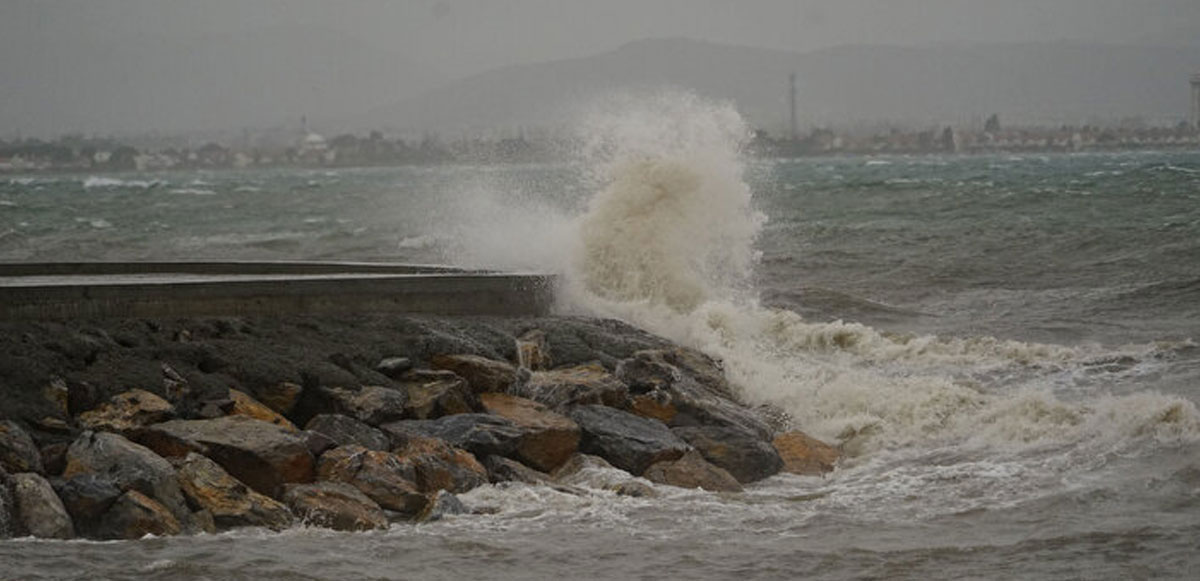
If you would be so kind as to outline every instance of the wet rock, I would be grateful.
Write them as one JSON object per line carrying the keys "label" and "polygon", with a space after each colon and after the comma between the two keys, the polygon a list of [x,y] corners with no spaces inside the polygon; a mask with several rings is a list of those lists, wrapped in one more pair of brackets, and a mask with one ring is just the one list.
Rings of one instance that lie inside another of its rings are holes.
{"label": "wet rock", "polygon": [[353,486],[338,482],[319,482],[311,484],[287,484],[283,494],[283,500],[300,519],[308,525],[344,531],[360,531],[386,528],[388,524],[385,513],[377,504]]}
{"label": "wet rock", "polygon": [[51,403],[51,409],[55,412],[55,417],[62,418],[70,418],[70,391],[66,382],[61,379],[54,379],[43,388],[43,396],[47,402]]}
{"label": "wet rock", "polygon": [[15,509],[13,497],[11,476],[0,466],[0,540],[8,538],[18,533],[17,528],[17,517]]}
{"label": "wet rock", "polygon": [[303,387],[299,384],[288,382],[281,382],[259,387],[256,391],[258,400],[275,412],[286,416],[294,410],[303,392]]}
{"label": "wet rock", "polygon": [[193,506],[209,514],[215,526],[222,528],[249,526],[259,526],[280,530],[292,524],[292,515],[284,505],[273,499],[251,489],[228,473],[219,465],[207,457],[191,452],[178,464],[178,476],[180,485],[185,495]]}
{"label": "wet rock", "polygon": [[390,438],[382,431],[352,418],[338,414],[321,414],[312,418],[305,427],[307,431],[323,434],[339,446],[358,445],[373,450],[386,451],[391,449]]}
{"label": "wet rock", "polygon": [[498,361],[475,355],[463,354],[456,355],[437,355],[431,358],[431,363],[434,368],[448,370],[453,372],[466,380],[471,389],[476,393],[486,393],[490,392],[499,393],[507,392],[517,381],[518,376],[514,367],[506,362]]}
{"label": "wet rock", "polygon": [[22,531],[39,538],[69,539],[75,536],[73,522],[63,504],[48,481],[40,475],[32,473],[11,474],[13,499],[17,521]]}
{"label": "wet rock", "polygon": [[37,473],[45,473],[40,452],[28,433],[15,422],[10,420],[0,421],[0,467],[10,473],[32,472]]}
{"label": "wet rock", "polygon": [[661,421],[669,425],[679,412],[671,402],[671,396],[663,391],[655,390],[651,392],[635,396],[630,399],[630,411],[636,415]]}
{"label": "wet rock", "polygon": [[298,434],[303,440],[306,447],[315,460],[320,457],[323,453],[338,446],[340,444],[324,433],[308,430],[304,430]]}
{"label": "wet rock", "polygon": [[175,414],[175,407],[166,400],[150,392],[139,389],[133,389],[114,396],[95,409],[81,414],[78,418],[79,424],[84,428],[90,430],[123,433],[155,423],[170,420]]}
{"label": "wet rock", "polygon": [[175,471],[169,462],[146,447],[132,442],[117,434],[102,432],[85,432],[68,447],[66,467],[62,477],[68,481],[78,475],[90,474],[109,479],[124,492],[135,490],[147,495],[169,510],[177,522],[186,522],[190,514],[176,478]]}
{"label": "wet rock", "polygon": [[458,493],[465,492],[488,482],[488,475],[486,470],[473,455],[466,451],[452,446],[438,439],[418,436],[408,436],[404,444],[395,449],[395,454],[412,465],[415,472],[415,481],[421,492],[430,493],[445,490]]}
{"label": "wet rock", "polygon": [[606,406],[589,405],[575,408],[569,416],[580,426],[582,433],[580,451],[601,456],[615,466],[639,476],[651,465],[658,462],[679,459],[690,447],[661,422],[641,417]]}
{"label": "wet rock", "polygon": [[75,381],[68,384],[68,410],[72,416],[77,416],[82,413],[93,409],[101,403],[102,397],[99,389],[89,382],[81,381]]}
{"label": "wet rock", "polygon": [[631,477],[628,472],[615,467],[603,458],[581,453],[574,456],[550,476],[559,485],[554,488],[565,493],[581,494],[586,487],[613,491],[619,495],[635,497],[649,497],[654,496],[653,488]]}
{"label": "wet rock", "polygon": [[568,417],[551,411],[544,405],[527,399],[505,394],[489,393],[481,395],[481,403],[489,413],[507,419],[524,432],[519,438],[515,451],[516,458],[534,468],[546,472],[556,469],[578,450],[580,435],[579,426]]}
{"label": "wet rock", "polygon": [[404,418],[407,399],[406,392],[379,386],[365,386],[357,391],[341,388],[321,388],[323,392],[329,400],[331,411],[352,417],[370,425],[377,426],[384,423]]}
{"label": "wet rock", "polygon": [[300,431],[290,421],[272,409],[243,392],[235,389],[230,389],[229,394],[233,404],[232,408],[228,411],[228,415],[239,415],[277,425],[291,432]]}
{"label": "wet rock", "polygon": [[521,439],[527,432],[503,417],[487,414],[458,414],[440,418],[436,420],[409,420],[386,424],[380,427],[390,435],[395,443],[403,443],[407,437],[415,436],[439,439],[455,447],[462,448],[479,457],[490,455],[512,456],[516,451]]}
{"label": "wet rock", "polygon": [[707,461],[726,470],[741,483],[755,482],[778,473],[783,468],[783,462],[775,448],[769,443],[761,440],[754,434],[737,427],[721,426],[692,426],[688,427],[672,428],[673,432],[699,451]]}
{"label": "wet rock", "polygon": [[318,466],[319,480],[341,482],[352,485],[384,509],[395,511],[407,516],[414,516],[427,509],[430,503],[430,497],[419,490],[416,482],[416,471],[412,463],[388,452],[369,450],[361,446],[352,445],[335,448],[323,455]]}
{"label": "wet rock", "polygon": [[[620,363],[615,372],[616,376],[626,383],[635,398],[640,395],[651,395],[656,407],[666,408],[664,412],[670,415],[669,425],[673,427],[692,426],[726,426],[739,428],[757,435],[758,439],[768,442],[775,434],[770,425],[754,411],[737,402],[736,396],[726,380],[720,366],[710,358],[692,350],[674,348],[642,351]],[[642,399],[642,409],[646,411],[650,404]]]}
{"label": "wet rock", "polygon": [[552,362],[549,345],[545,332],[537,329],[533,329],[522,334],[517,340],[518,367],[534,371],[542,371],[552,368]]}
{"label": "wet rock", "polygon": [[119,498],[101,518],[97,536],[106,539],[138,539],[148,534],[160,536],[178,535],[184,530],[180,522],[165,506],[137,490],[128,490]]}
{"label": "wet rock", "polygon": [[112,476],[87,473],[76,475],[68,479],[56,479],[51,483],[80,534],[93,536],[100,519],[123,493]]}
{"label": "wet rock", "polygon": [[39,452],[44,469],[45,476],[59,476],[65,468],[66,458],[66,453],[70,442],[55,442],[42,446]]}
{"label": "wet rock", "polygon": [[535,485],[547,483],[550,479],[549,475],[530,468],[512,459],[492,455],[486,457],[482,463],[487,471],[489,479],[492,483],[509,482],[518,482],[526,484]]}
{"label": "wet rock", "polygon": [[627,480],[607,487],[605,488],[614,492],[619,495],[637,498],[651,498],[656,496],[652,487],[642,482],[634,480]]}
{"label": "wet rock", "polygon": [[403,374],[411,369],[413,365],[410,359],[403,357],[389,357],[382,360],[376,364],[375,369],[378,373],[393,379],[398,379]]}
{"label": "wet rock", "polygon": [[402,384],[408,395],[408,401],[406,417],[418,419],[433,419],[447,415],[478,412],[482,409],[478,395],[470,389],[465,380],[450,371],[421,370],[405,374]]}
{"label": "wet rock", "polygon": [[444,491],[440,491],[416,518],[416,522],[431,522],[439,520],[447,516],[466,514],[469,512],[467,508],[458,497],[451,493]]}
{"label": "wet rock", "polygon": [[716,492],[742,492],[742,486],[729,472],[706,461],[700,453],[694,450],[688,452],[678,460],[656,463],[646,470],[644,477],[653,482],[684,488],[699,488]]}
{"label": "wet rock", "polygon": [[606,405],[612,407],[623,407],[629,395],[627,386],[599,364],[592,363],[548,371],[537,371],[532,373],[528,381],[514,389],[510,393],[533,400],[548,406],[553,409],[564,409],[577,405]]}
{"label": "wet rock", "polygon": [[841,454],[837,449],[800,431],[790,431],[782,434],[775,438],[773,445],[784,462],[783,471],[795,474],[808,475],[819,475],[832,471]]}
{"label": "wet rock", "polygon": [[214,460],[233,476],[263,494],[277,498],[284,483],[310,482],[314,474],[314,459],[302,437],[276,425],[241,416],[228,416],[207,420],[175,420],[147,427],[137,431],[136,440],[166,457],[184,457],[191,452],[197,452]]}

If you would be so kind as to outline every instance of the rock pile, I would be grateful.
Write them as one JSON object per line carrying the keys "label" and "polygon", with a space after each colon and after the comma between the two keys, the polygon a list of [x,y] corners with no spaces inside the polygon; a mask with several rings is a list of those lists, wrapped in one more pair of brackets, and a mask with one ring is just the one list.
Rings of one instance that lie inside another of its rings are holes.
{"label": "rock pile", "polygon": [[[119,391],[93,382],[46,377],[45,404],[0,411],[0,459],[0,536],[120,539],[214,531],[250,525],[278,530],[297,523],[353,531],[383,528],[396,521],[417,522],[467,510],[453,495],[490,482],[516,481],[573,491],[580,474],[597,467],[616,467],[630,475],[607,486],[624,495],[653,495],[653,489],[634,476],[668,485],[730,493],[782,471],[813,474],[831,470],[838,451],[799,432],[786,432],[760,412],[739,403],[718,363],[700,353],[664,343],[614,356],[612,350],[598,352],[594,362],[583,361],[568,335],[559,351],[574,354],[562,365],[554,367],[555,331],[525,328],[505,360],[477,352],[388,352],[372,364],[336,354],[325,358],[335,366],[314,366],[299,376],[270,377],[271,355],[262,355],[251,372],[221,373],[232,362],[215,360],[220,333],[208,345],[196,344],[201,333],[173,333],[196,354],[196,370],[210,369],[204,382],[194,381],[167,361],[152,362],[159,376]],[[470,344],[469,338],[442,336],[427,341],[436,346]]]}

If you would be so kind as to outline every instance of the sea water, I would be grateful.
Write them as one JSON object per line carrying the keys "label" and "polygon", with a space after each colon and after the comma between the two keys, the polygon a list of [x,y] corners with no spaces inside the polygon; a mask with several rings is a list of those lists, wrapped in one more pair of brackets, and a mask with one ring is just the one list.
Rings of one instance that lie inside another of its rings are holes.
{"label": "sea water", "polygon": [[656,486],[657,498],[627,498],[603,490],[604,472],[586,475],[596,486],[584,496],[519,484],[482,487],[462,496],[465,503],[494,512],[355,535],[298,527],[279,534],[250,529],[206,536],[117,542],[12,540],[0,542],[0,579],[439,579],[490,578],[719,579],[850,578],[1193,579],[1200,576],[1200,265],[1200,152],[755,159],[744,154],[748,131],[734,109],[679,93],[612,99],[581,114],[578,146],[567,161],[537,165],[474,165],[361,169],[279,169],[141,174],[0,176],[0,260],[154,259],[376,259],[550,271],[563,277],[562,312],[617,317],[718,357],[745,400],[785,408],[796,426],[845,449],[837,471],[823,477],[776,476],[733,495]]}

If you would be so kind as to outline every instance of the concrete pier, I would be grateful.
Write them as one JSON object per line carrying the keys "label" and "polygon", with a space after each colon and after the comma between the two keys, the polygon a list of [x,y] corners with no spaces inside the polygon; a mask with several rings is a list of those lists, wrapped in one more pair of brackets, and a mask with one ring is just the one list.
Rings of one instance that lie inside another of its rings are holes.
{"label": "concrete pier", "polygon": [[540,315],[549,312],[554,297],[554,277],[545,274],[472,271],[439,266],[346,262],[207,262],[112,262],[0,263],[0,320],[111,317],[167,317],[309,313],[397,312],[457,315]]}

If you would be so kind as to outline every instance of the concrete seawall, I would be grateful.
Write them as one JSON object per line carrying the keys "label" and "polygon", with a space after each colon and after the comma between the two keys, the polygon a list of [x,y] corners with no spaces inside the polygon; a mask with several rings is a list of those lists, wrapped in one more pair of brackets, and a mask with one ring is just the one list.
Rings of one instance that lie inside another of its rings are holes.
{"label": "concrete seawall", "polygon": [[89,263],[0,263],[0,320],[61,319],[88,317],[154,317],[357,312],[395,312],[458,315],[541,315],[549,312],[554,297],[554,278],[550,275],[472,271],[436,266],[343,262],[97,262]]}

